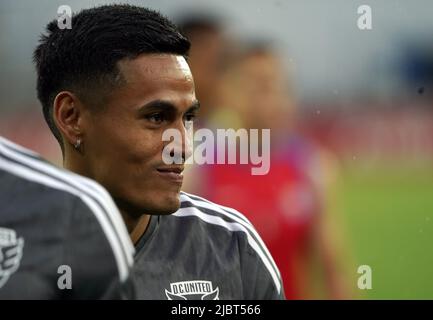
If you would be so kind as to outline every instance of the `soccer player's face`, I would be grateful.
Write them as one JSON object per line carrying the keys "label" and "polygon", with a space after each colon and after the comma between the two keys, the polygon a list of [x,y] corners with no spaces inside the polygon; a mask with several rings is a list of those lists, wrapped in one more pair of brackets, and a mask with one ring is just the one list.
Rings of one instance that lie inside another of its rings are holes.
{"label": "soccer player's face", "polygon": [[189,68],[184,58],[180,56],[167,54],[144,54],[134,59],[120,61],[119,66],[126,83],[113,91],[109,96],[107,104],[103,111],[97,112],[88,111],[85,141],[86,166],[91,176],[108,189],[120,208],[138,214],[167,214],[175,212],[179,207],[179,194],[183,178],[178,172],[183,169],[183,165],[166,165],[162,158],[163,149],[169,142],[162,139],[163,132],[171,128],[179,130],[182,135],[182,143],[176,153],[187,159],[191,153],[190,144],[185,141],[185,122],[192,120],[199,105],[195,96],[193,79]]}

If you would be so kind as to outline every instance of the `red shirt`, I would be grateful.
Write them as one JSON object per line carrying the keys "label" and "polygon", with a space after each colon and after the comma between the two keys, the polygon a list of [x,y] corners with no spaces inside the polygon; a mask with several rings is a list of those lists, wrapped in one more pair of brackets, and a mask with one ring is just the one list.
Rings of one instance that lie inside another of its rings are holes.
{"label": "red shirt", "polygon": [[283,148],[271,155],[271,164],[269,173],[265,175],[251,175],[251,165],[205,165],[203,172],[209,190],[204,190],[202,195],[210,200],[220,204],[234,208],[241,212],[252,222],[270,251],[281,273],[287,299],[299,299],[299,293],[295,280],[297,276],[294,266],[298,257],[306,253],[312,234],[313,222],[319,207],[307,170],[307,164],[312,154],[309,149],[298,140],[294,140]]}

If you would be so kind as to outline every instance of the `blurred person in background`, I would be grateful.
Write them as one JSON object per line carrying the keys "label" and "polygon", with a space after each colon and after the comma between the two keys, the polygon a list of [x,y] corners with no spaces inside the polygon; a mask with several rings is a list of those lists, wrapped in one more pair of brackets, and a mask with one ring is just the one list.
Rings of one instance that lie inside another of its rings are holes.
{"label": "blurred person in background", "polygon": [[[218,103],[217,99],[218,93],[216,89],[226,65],[237,48],[226,33],[222,22],[222,18],[211,15],[206,12],[202,12],[199,14],[188,14],[177,18],[177,24],[181,32],[194,44],[190,49],[188,62],[194,77],[195,88],[197,97],[200,102],[200,115],[194,123],[195,130],[204,127],[208,128],[212,126],[212,118]],[[196,173],[200,174],[199,167],[194,164],[185,165],[183,190],[193,192],[198,192],[204,188],[206,183],[205,179],[197,178]]]}
{"label": "blurred person in background", "polygon": [[[323,297],[336,299],[349,297],[341,256],[331,236],[337,232],[336,228],[330,229],[328,223],[330,219],[326,211],[327,189],[331,187],[332,177],[335,166],[332,154],[320,149],[296,132],[296,105],[284,67],[279,58],[269,46],[260,43],[239,48],[239,52],[220,75],[218,83],[213,92],[213,109],[209,110],[205,122],[211,128],[222,128],[271,129],[271,162],[269,174],[263,175],[251,175],[251,165],[238,164],[234,165],[206,165],[195,168],[194,179],[189,179],[188,188],[211,200],[247,213],[247,216],[260,233],[274,258],[281,272],[286,295],[290,299],[303,299]],[[195,66],[194,56],[191,56],[191,65]],[[193,47],[197,45],[192,37]]]}
{"label": "blurred person in background", "polygon": [[217,95],[216,88],[231,45],[228,37],[224,32],[221,21],[216,17],[204,14],[187,16],[177,19],[180,31],[195,45],[191,46],[188,60],[191,70],[194,75],[195,89],[197,93],[197,97],[200,102],[200,118],[195,124],[196,128],[205,125],[209,115],[215,107]]}

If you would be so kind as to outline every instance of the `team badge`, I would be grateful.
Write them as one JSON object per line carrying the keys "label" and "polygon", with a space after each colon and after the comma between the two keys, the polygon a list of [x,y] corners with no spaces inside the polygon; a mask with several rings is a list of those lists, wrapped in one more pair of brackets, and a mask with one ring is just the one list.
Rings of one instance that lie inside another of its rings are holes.
{"label": "team badge", "polygon": [[194,299],[207,300],[219,300],[219,288],[217,287],[214,289],[211,281],[196,280],[198,281],[185,281],[173,283],[170,284],[170,291],[166,289],[165,293],[169,301],[170,300],[190,300]]}
{"label": "team badge", "polygon": [[0,228],[0,288],[7,282],[10,277],[19,267],[23,251],[24,241],[22,237],[17,238],[15,230],[4,228]]}

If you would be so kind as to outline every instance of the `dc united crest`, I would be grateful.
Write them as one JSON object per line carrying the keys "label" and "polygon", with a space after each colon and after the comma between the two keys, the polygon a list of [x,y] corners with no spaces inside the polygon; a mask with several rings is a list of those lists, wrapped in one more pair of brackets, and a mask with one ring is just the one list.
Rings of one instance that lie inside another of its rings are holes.
{"label": "dc united crest", "polygon": [[188,300],[188,298],[192,299],[211,300],[219,300],[219,288],[217,287],[214,289],[211,281],[196,280],[198,281],[185,281],[173,283],[170,284],[170,292],[166,288],[165,293],[169,301],[170,300]]}
{"label": "dc united crest", "polygon": [[13,273],[18,269],[21,259],[23,250],[24,242],[23,238],[17,238],[15,230],[4,228],[0,228],[0,288],[5,284]]}

